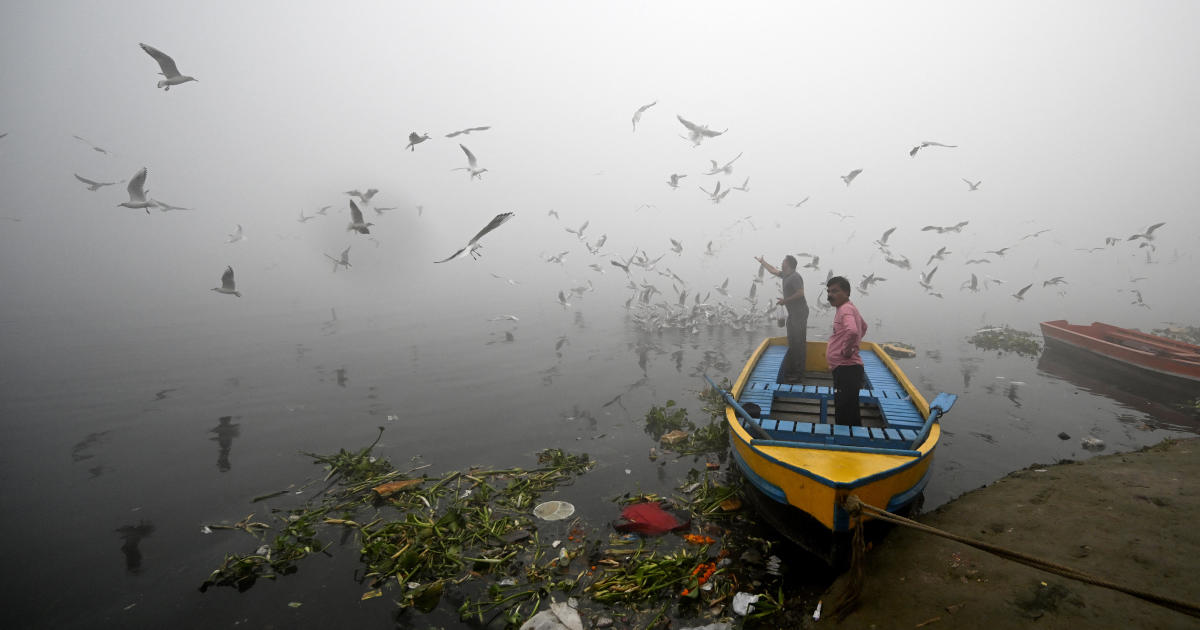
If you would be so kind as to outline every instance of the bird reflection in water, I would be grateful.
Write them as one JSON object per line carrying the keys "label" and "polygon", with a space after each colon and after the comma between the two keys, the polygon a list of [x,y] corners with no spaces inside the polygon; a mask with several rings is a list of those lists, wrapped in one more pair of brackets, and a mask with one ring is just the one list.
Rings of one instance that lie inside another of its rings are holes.
{"label": "bird reflection in water", "polygon": [[231,465],[229,457],[233,439],[239,436],[239,429],[240,425],[232,423],[232,416],[219,417],[219,424],[209,431],[217,435],[210,439],[218,442],[219,450],[217,462],[217,466],[220,472],[227,472],[231,469]]}
{"label": "bird reflection in water", "polygon": [[145,521],[139,521],[138,525],[126,525],[115,530],[123,540],[121,550],[125,557],[125,563],[127,572],[134,574],[140,573],[142,568],[142,555],[139,546],[142,539],[151,536],[155,529],[152,524]]}
{"label": "bird reflection in water", "polygon": [[337,385],[344,388],[348,383],[348,379],[347,372],[346,368],[337,368],[335,371],[336,375]]}

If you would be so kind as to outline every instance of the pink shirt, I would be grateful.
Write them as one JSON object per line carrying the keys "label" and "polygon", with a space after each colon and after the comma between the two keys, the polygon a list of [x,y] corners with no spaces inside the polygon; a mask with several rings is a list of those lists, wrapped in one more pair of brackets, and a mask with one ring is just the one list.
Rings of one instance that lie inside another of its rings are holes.
{"label": "pink shirt", "polygon": [[826,357],[828,366],[831,370],[837,367],[849,365],[863,365],[862,359],[859,354],[859,343],[865,335],[868,327],[855,305],[848,301],[838,307],[834,317],[833,332],[827,343]]}

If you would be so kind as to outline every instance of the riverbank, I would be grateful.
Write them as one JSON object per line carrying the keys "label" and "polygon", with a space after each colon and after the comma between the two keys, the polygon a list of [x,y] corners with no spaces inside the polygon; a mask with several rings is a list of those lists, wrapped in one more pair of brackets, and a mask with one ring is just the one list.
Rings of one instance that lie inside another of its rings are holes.
{"label": "riverbank", "polygon": [[[1133,588],[1192,602],[1200,601],[1200,576],[1195,571],[1200,553],[1200,495],[1196,481],[1200,476],[1200,439],[1168,440],[1138,451],[1097,457],[1084,462],[1029,467],[967,494],[918,519],[926,525],[1021,552]],[[856,628],[1036,628],[1199,628],[1200,620],[1121,593],[1036,570],[953,541],[898,526],[883,543],[866,555],[865,580],[858,608],[837,624],[824,618],[817,626]],[[824,595],[826,605],[848,577],[844,574]]]}

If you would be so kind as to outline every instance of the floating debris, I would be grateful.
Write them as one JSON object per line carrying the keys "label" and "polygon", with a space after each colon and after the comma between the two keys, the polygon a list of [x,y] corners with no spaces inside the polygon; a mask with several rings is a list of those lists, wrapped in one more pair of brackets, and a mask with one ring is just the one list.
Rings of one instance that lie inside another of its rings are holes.
{"label": "floating debris", "polygon": [[916,355],[916,349],[914,346],[900,342],[892,341],[878,344],[887,354],[893,358],[914,358]]}
{"label": "floating debris", "polygon": [[613,523],[613,527],[618,531],[626,533],[636,533],[648,536],[658,535],[671,531],[677,531],[686,529],[690,527],[690,518],[678,516],[666,510],[662,502],[654,501],[628,505],[622,510],[621,517]]}
{"label": "floating debris", "polygon": [[983,350],[996,350],[1003,354],[1003,352],[1012,352],[1022,356],[1033,358],[1039,355],[1041,351],[1041,345],[1033,333],[1012,329],[1007,326],[999,327],[988,326],[980,329],[972,336],[968,338],[968,342]]}
{"label": "floating debris", "polygon": [[1065,432],[1060,432],[1057,437],[1061,440],[1069,440],[1071,436]]}
{"label": "floating debris", "polygon": [[1195,345],[1200,345],[1200,327],[1172,324],[1164,328],[1157,328],[1152,330],[1153,334]]}
{"label": "floating debris", "polygon": [[1092,436],[1086,436],[1081,439],[1081,446],[1086,449],[1091,450],[1103,450],[1106,446],[1103,440]]}
{"label": "floating debris", "polygon": [[734,595],[732,606],[734,613],[740,616],[745,616],[753,612],[754,604],[760,599],[760,595],[743,592],[739,592]]}
{"label": "floating debris", "polygon": [[551,521],[562,520],[574,514],[576,508],[573,504],[563,501],[556,500],[542,503],[537,506],[533,509],[533,514],[542,520]]}

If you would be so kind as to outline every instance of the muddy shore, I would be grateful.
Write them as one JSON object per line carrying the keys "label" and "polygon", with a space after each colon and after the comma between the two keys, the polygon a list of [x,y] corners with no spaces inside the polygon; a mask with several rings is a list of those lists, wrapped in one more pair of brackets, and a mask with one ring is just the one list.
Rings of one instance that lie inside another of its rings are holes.
{"label": "muddy shore", "polygon": [[[1168,440],[1140,451],[1096,457],[1085,462],[1032,467],[1016,472],[919,517],[924,524],[1038,557],[1123,585],[1191,602],[1200,602],[1200,439]],[[866,555],[864,586],[858,608],[838,623],[824,618],[812,627],[867,628],[1044,628],[1200,628],[1200,620],[1123,594],[1017,564],[959,543],[899,526]],[[826,606],[848,576],[842,575],[823,596]]]}

